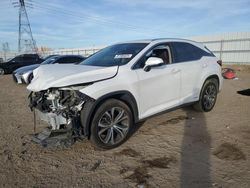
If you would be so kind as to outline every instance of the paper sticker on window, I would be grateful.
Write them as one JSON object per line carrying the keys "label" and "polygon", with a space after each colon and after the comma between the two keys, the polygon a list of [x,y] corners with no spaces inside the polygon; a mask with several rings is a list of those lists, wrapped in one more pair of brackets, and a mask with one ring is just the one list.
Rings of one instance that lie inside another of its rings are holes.
{"label": "paper sticker on window", "polygon": [[128,59],[132,57],[132,54],[118,54],[120,55],[115,55],[115,57],[113,58],[118,59],[126,59],[127,58]]}

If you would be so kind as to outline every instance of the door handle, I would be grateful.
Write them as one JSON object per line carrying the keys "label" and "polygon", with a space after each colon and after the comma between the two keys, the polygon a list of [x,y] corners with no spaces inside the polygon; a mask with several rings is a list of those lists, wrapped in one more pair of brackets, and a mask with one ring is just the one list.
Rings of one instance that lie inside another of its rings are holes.
{"label": "door handle", "polygon": [[174,70],[173,68],[171,72],[174,74],[175,74],[181,71],[179,70],[181,69],[174,68]]}

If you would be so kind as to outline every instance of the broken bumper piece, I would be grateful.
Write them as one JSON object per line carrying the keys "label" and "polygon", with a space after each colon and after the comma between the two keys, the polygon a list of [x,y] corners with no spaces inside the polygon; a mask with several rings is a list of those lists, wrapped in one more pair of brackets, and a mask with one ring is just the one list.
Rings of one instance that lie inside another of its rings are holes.
{"label": "broken bumper piece", "polygon": [[32,139],[34,142],[40,144],[45,147],[46,147],[69,146],[73,144],[75,140],[73,136],[72,127],[70,123],[62,115],[58,115],[53,113],[45,113],[41,112],[38,110],[34,110],[35,116],[34,123],[34,127],[42,121],[49,125],[50,126],[46,128],[41,132],[39,133],[34,135]]}
{"label": "broken bumper piece", "polygon": [[51,147],[66,146],[71,146],[75,141],[73,137],[72,136],[72,132],[71,130],[67,130],[63,129],[64,130],[58,130],[54,131],[48,128],[47,128],[38,134],[35,134],[32,139],[35,143],[40,144],[45,147]]}

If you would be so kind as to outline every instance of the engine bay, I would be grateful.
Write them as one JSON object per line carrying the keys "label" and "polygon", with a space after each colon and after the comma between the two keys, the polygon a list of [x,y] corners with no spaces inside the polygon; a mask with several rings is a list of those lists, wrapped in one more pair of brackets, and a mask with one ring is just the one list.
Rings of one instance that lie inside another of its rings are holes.
{"label": "engine bay", "polygon": [[[84,139],[83,127],[80,120],[80,113],[86,102],[93,99],[76,90],[69,88],[54,88],[45,91],[35,92],[31,92],[29,96],[30,103],[29,106],[31,110],[34,114],[34,126],[35,134],[33,140],[37,143],[44,145],[42,146],[55,145],[61,145],[66,143],[72,145],[76,139]],[[36,134],[36,124],[37,118],[42,121],[46,122],[49,126],[41,132]]]}

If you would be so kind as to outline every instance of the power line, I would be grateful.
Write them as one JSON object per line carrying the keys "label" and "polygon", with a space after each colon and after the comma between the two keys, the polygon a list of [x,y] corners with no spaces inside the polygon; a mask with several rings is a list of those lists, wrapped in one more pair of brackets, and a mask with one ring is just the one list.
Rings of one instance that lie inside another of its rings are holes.
{"label": "power line", "polygon": [[119,22],[115,22],[109,19],[102,18],[95,16],[89,15],[85,13],[81,12],[80,15],[77,15],[75,11],[66,10],[59,7],[58,7],[51,5],[46,5],[42,3],[38,2],[36,2],[36,3],[44,8],[50,9],[58,12],[59,11],[65,14],[71,15],[74,16],[81,18],[84,18],[89,19],[93,21],[96,21],[105,23],[109,23],[123,26],[126,25],[126,27],[128,27],[136,29],[138,27],[130,25]]}
{"label": "power line", "polygon": [[[73,17],[75,20],[81,23],[85,22],[96,23],[101,26],[107,27],[114,26],[114,24],[110,23],[105,23],[100,21],[90,20],[86,20],[85,18],[81,17],[76,17],[75,15],[69,14],[64,14],[64,15]],[[127,30],[136,32],[137,33],[141,34],[145,34],[145,33],[138,30],[139,29],[127,28]],[[49,14],[53,15],[58,16],[58,14],[53,12],[46,12]],[[125,29],[121,27],[116,27],[115,29],[123,30]],[[43,10],[44,10],[44,8],[40,9]],[[37,10],[37,6],[39,8],[37,5],[36,8]],[[52,9],[47,9],[50,10]]]}
{"label": "power line", "polygon": [[[35,5],[35,6],[44,10],[52,11],[49,13],[52,14],[50,13],[57,15],[58,15],[58,12],[65,15],[73,17],[76,19],[77,19],[82,22],[84,21],[88,21],[88,20],[90,21],[107,27],[111,25],[117,25],[117,24],[110,21],[103,20],[95,18],[83,16],[75,15],[77,14],[72,14],[72,13],[61,10],[58,10],[54,8],[46,7],[38,5]],[[140,31],[136,28],[134,28],[124,25],[122,26],[127,28],[127,29],[139,32]],[[125,29],[123,28],[118,28],[121,29]],[[120,24],[119,26],[121,26]],[[142,33],[141,31],[140,33]]]}
{"label": "power line", "polygon": [[[66,10],[56,6],[48,4],[46,5],[40,2],[36,1],[34,6],[53,12],[57,13],[55,14],[61,13],[65,15],[77,18],[81,21],[91,20],[91,22],[94,22],[102,25],[107,27],[110,26],[116,26],[115,29],[122,29],[126,28],[127,30],[131,30],[145,35],[146,32],[145,31],[157,32],[161,32],[161,33],[165,32],[164,30],[160,30],[156,28],[148,28],[140,26],[137,26],[120,22],[114,21],[109,19],[101,18],[96,16],[92,16],[85,13],[77,13],[74,11]],[[169,32],[168,33],[176,34],[178,33]],[[142,31],[143,29],[143,33]]]}

